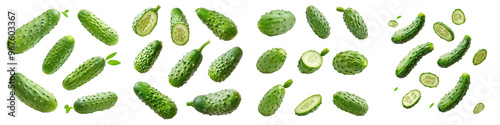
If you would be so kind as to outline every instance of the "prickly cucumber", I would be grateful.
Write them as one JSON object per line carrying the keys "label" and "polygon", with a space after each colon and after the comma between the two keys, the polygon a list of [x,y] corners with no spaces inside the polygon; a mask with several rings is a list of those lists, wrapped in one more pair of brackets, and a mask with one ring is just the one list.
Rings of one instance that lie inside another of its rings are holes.
{"label": "prickly cucumber", "polygon": [[310,26],[315,34],[319,37],[323,39],[326,39],[330,34],[330,27],[328,21],[327,21],[325,16],[315,7],[312,5],[311,5],[306,8],[306,15],[309,26]]}
{"label": "prickly cucumber", "polygon": [[336,71],[345,75],[354,75],[361,72],[367,67],[368,63],[368,61],[366,57],[357,51],[347,50],[349,51],[344,51],[339,53],[334,57],[332,65]]}
{"label": "prickly cucumber", "polygon": [[340,109],[347,112],[357,116],[362,116],[366,114],[369,108],[367,102],[366,104],[366,100],[358,96],[357,95],[342,91],[337,91],[333,96],[333,103]]}
{"label": "prickly cucumber", "polygon": [[199,49],[195,49],[189,52],[185,55],[179,61],[172,69],[169,75],[169,82],[172,86],[176,87],[180,87],[186,83],[196,71],[201,63],[203,58],[202,53],[201,53],[205,46],[209,44],[210,42],[211,41],[206,41]]}
{"label": "prickly cucumber", "polygon": [[279,70],[284,64],[286,59],[287,55],[285,50],[281,48],[273,48],[269,50],[268,50],[261,55],[258,60],[256,66],[258,70],[262,73],[272,73]]}
{"label": "prickly cucumber", "polygon": [[283,100],[285,93],[285,88],[288,88],[293,82],[293,80],[291,79],[287,80],[284,85],[279,84],[274,86],[265,94],[259,104],[258,109],[259,113],[264,116],[270,116],[274,114],[277,111],[281,104]]}
{"label": "prickly cucumber", "polygon": [[204,24],[207,25],[210,30],[218,37],[223,40],[227,41],[231,40],[236,36],[238,32],[237,28],[235,24],[232,20],[220,13],[212,10],[209,10],[205,8],[199,8],[195,10],[197,14],[197,15]]}
{"label": "prickly cucumber", "polygon": [[471,41],[471,39],[469,35],[465,35],[463,39],[455,49],[441,56],[440,57],[437,62],[438,65],[443,68],[446,68],[452,65],[460,60],[465,54],[470,47]]}
{"label": "prickly cucumber", "polygon": [[410,40],[414,38],[419,32],[423,27],[425,22],[425,16],[423,13],[419,13],[415,20],[408,26],[399,30],[395,32],[391,38],[392,42],[396,44],[401,44],[405,43]]}
{"label": "prickly cucumber", "polygon": [[176,114],[177,112],[177,108],[175,103],[167,96],[163,94],[159,91],[145,82],[137,82],[134,86],[134,91],[138,98],[148,106],[157,114],[161,117],[165,119],[169,119],[173,118]]}
{"label": "prickly cucumber", "polygon": [[114,45],[118,43],[119,39],[118,33],[93,13],[85,9],[81,10],[80,10],[78,14],[78,18],[83,26],[87,29],[88,32],[105,44],[110,46]]}
{"label": "prickly cucumber", "polygon": [[63,87],[67,90],[73,90],[83,85],[101,73],[105,66],[105,60],[101,57],[92,57],[84,62],[63,80]]}
{"label": "prickly cucumber", "polygon": [[438,109],[439,111],[444,112],[448,111],[454,108],[463,98],[466,94],[467,90],[469,89],[470,81],[470,77],[468,73],[463,73],[459,79],[459,80],[457,84],[454,89],[453,89],[442,98],[440,100],[438,104]]}
{"label": "prickly cucumber", "polygon": [[212,115],[224,115],[229,114],[236,110],[238,107],[241,101],[241,95],[236,90],[230,89],[226,89],[214,93],[210,93],[206,95],[200,95],[196,97],[195,97],[193,101],[187,102],[187,106],[191,106],[193,107],[199,112],[203,114]]}
{"label": "prickly cucumber", "polygon": [[72,52],[74,47],[74,39],[72,36],[68,35],[59,40],[52,48],[48,53],[45,58],[42,67],[43,72],[46,74],[52,74],[54,73],[65,63]]}
{"label": "prickly cucumber", "polygon": [[213,61],[208,71],[208,74],[211,79],[216,82],[221,82],[228,78],[230,74],[231,74],[238,64],[241,58],[242,58],[243,52],[240,47],[236,46],[226,52]]}
{"label": "prickly cucumber", "polygon": [[343,9],[342,7],[338,7],[336,11],[343,12],[343,18],[346,25],[349,30],[356,38],[361,39],[359,40],[366,39],[368,36],[368,29],[361,15],[355,10],[351,8]]}
{"label": "prickly cucumber", "polygon": [[115,105],[117,101],[118,97],[117,96],[114,92],[103,92],[92,95],[90,95],[79,98],[74,102],[73,107],[69,107],[68,105],[65,106],[66,110],[66,113],[68,113],[70,109],[74,109],[77,112],[81,114],[85,114],[92,113],[98,111],[102,111],[108,109],[109,109]]}
{"label": "prickly cucumber", "polygon": [[423,44],[422,44],[414,48],[409,52],[407,56],[402,59],[396,68],[396,72],[395,72],[397,77],[402,78],[406,77],[417,64],[423,56],[433,51],[434,47],[432,43],[428,42]]}
{"label": "prickly cucumber", "polygon": [[258,27],[261,32],[266,35],[270,36],[274,36],[286,33],[287,32],[291,29],[292,29],[296,21],[296,19],[294,15],[289,11],[281,10],[273,10],[269,12],[268,12],[261,16],[261,17],[258,22]]}
{"label": "prickly cucumber", "polygon": [[162,49],[162,42],[158,40],[154,40],[145,47],[138,55],[135,59],[134,63],[134,67],[137,71],[141,73],[145,73],[149,71],[152,67],[157,59]]}
{"label": "prickly cucumber", "polygon": [[17,97],[19,98],[19,100],[28,106],[38,111],[45,113],[54,111],[57,107],[57,101],[53,94],[48,91],[34,82],[24,75],[20,73],[15,73],[14,75],[15,81],[14,86],[12,89]]}

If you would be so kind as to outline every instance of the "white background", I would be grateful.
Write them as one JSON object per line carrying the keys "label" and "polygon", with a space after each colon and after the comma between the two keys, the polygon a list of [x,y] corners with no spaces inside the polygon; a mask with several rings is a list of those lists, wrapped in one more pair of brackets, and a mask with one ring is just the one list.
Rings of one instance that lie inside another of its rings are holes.
{"label": "white background", "polygon": [[[497,64],[498,60],[498,16],[494,14],[497,3],[492,1],[475,1],[455,0],[451,1],[387,0],[374,1],[370,0],[323,0],[307,1],[271,0],[248,1],[242,0],[158,0],[114,1],[94,0],[76,1],[54,0],[27,1],[21,0],[10,0],[1,4],[3,22],[6,23],[6,9],[13,9],[17,11],[19,27],[51,7],[61,11],[69,9],[69,19],[62,16],[58,25],[33,48],[22,54],[17,55],[19,71],[54,94],[59,104],[57,109],[50,113],[40,113],[18,101],[16,118],[7,117],[7,109],[3,109],[0,122],[23,124],[49,124],[53,123],[113,125],[130,124],[216,124],[222,125],[245,124],[283,125],[318,124],[425,124],[441,125],[498,124],[499,98],[500,83]],[[238,109],[231,114],[222,116],[210,116],[199,113],[193,108],[184,104],[198,95],[214,92],[227,88],[236,89],[243,97]],[[121,61],[122,65],[114,66],[107,65],[102,73],[86,84],[72,91],[65,90],[62,86],[63,79],[83,62],[91,57],[98,56],[104,57],[113,52],[118,52],[114,59]],[[177,115],[172,119],[164,120],[138,99],[131,88],[138,81],[146,81],[176,102],[178,109]],[[203,51],[203,61],[198,70],[187,84],[179,88],[172,87],[168,82],[168,75],[171,69],[184,54],[198,47],[207,40],[213,41]],[[197,7],[203,7],[220,12],[232,19],[238,27],[238,35],[231,41],[220,41],[199,19],[194,11]],[[73,111],[65,115],[64,104],[72,104],[77,98],[105,91],[112,91],[118,94],[119,98],[115,106],[111,109],[90,114],[79,114]],[[274,9],[290,10],[296,16],[296,24],[288,33],[277,36],[269,37],[259,32],[257,22],[262,14]],[[107,46],[88,33],[78,20],[77,13],[82,9],[90,10],[118,32],[120,40],[116,46]],[[207,75],[208,67],[214,59],[234,46],[239,46],[244,50],[243,58],[230,77],[221,83],[213,82]],[[42,63],[46,54],[57,41],[65,35],[72,35],[75,39],[75,48],[68,60],[55,74],[47,75],[42,72]],[[368,66],[362,73],[350,76],[337,73],[333,68],[332,61],[335,54],[347,50],[355,50],[365,55],[369,61]],[[273,116],[265,117],[258,113],[257,107],[263,95],[274,85],[283,83],[288,79],[294,79],[294,84],[288,89],[280,109]],[[438,112],[437,105],[439,99],[455,86],[459,77],[464,71],[470,74],[472,83],[467,94],[457,107],[446,113]],[[345,112],[335,107],[332,102],[332,95],[338,91],[348,91],[365,99],[369,105],[369,112],[364,116],[358,117]],[[395,68],[403,57],[414,47],[425,42],[434,42],[434,51],[425,56],[405,79],[395,77]],[[184,46],[174,45],[170,37],[170,10],[175,7],[179,7],[187,17],[190,30],[190,41]],[[364,40],[357,40],[347,29],[340,13],[335,10],[337,6],[354,8],[362,15],[369,29],[369,37]],[[262,74],[255,67],[258,58],[263,52],[274,47],[280,47],[286,50],[288,57],[282,69],[272,74]],[[163,49],[156,63],[148,73],[140,74],[133,67],[134,58],[148,44],[155,39],[163,41]],[[162,7],[159,11],[159,20],[157,26],[150,35],[143,37],[136,35],[131,28],[134,17],[145,8],[158,6]],[[331,26],[331,35],[326,39],[321,39],[312,32],[305,17],[305,8],[310,5],[314,5],[325,15]],[[298,72],[297,62],[302,53],[308,50],[320,51],[326,47],[330,48],[330,53],[324,57],[324,64],[317,72],[308,75]],[[404,44],[393,44],[390,38],[395,31],[410,24],[420,11],[427,15],[425,26],[414,39]],[[467,33],[472,39],[471,47],[462,60],[448,68],[440,68],[436,63],[439,56],[454,49]],[[298,117],[293,112],[294,108],[304,99],[314,94],[322,94],[323,102],[318,110],[306,116]],[[450,42],[440,39],[433,31],[432,24],[441,20],[455,32],[455,40]],[[411,89],[419,89],[423,95],[419,103],[410,109],[404,109],[401,104],[402,97]],[[432,72],[440,77],[440,85],[435,88],[427,88],[419,83],[418,76],[423,72]],[[462,8],[467,18],[465,24],[459,26],[452,23],[451,14],[455,8]],[[488,58],[481,64],[475,67],[471,62],[474,53],[481,48],[488,49]],[[483,102],[486,107],[482,113],[474,115],[471,110],[479,102]],[[386,22],[400,15],[399,26],[395,28],[388,27]],[[8,92],[7,83],[0,89],[5,105]],[[5,71],[1,76],[5,84],[8,75]],[[4,26],[0,33],[7,34]],[[5,61],[7,53],[0,55]],[[434,107],[429,108],[430,103],[436,103]],[[4,53],[7,47],[0,47]],[[397,86],[400,90],[394,91]]]}

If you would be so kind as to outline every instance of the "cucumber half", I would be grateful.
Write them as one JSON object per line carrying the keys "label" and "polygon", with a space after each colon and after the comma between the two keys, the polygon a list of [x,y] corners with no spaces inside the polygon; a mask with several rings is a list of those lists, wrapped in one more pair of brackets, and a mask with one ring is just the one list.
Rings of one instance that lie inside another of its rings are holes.
{"label": "cucumber half", "polygon": [[436,22],[435,24],[434,22],[433,28],[435,33],[441,38],[449,42],[453,40],[454,38],[454,34],[453,32],[448,26],[441,22]]}
{"label": "cucumber half", "polygon": [[421,95],[420,91],[415,89],[416,90],[412,90],[405,95],[402,100],[402,103],[403,107],[407,108],[407,109],[412,107],[417,104],[421,97]]}
{"label": "cucumber half", "polygon": [[152,32],[156,25],[158,20],[158,13],[157,13],[160,8],[159,4],[156,8],[149,8],[138,14],[134,21],[133,28],[134,28],[134,32],[140,36],[144,36],[148,35]]}
{"label": "cucumber half", "polygon": [[296,107],[294,111],[296,115],[300,116],[304,116],[315,111],[320,105],[322,103],[322,99],[321,95],[317,94],[309,97],[303,101]]}
{"label": "cucumber half", "polygon": [[478,65],[480,64],[486,59],[487,53],[486,49],[481,49],[477,51],[474,55],[473,59],[473,63],[474,65]]}
{"label": "cucumber half", "polygon": [[305,74],[309,74],[314,72],[318,70],[321,66],[323,61],[322,56],[326,55],[329,51],[328,48],[325,48],[322,52],[321,54],[316,51],[312,50],[307,50],[309,51],[304,52],[300,59],[298,63],[298,67],[300,72]]}
{"label": "cucumber half", "polygon": [[459,25],[463,24],[464,22],[465,24],[466,19],[464,14],[462,10],[460,9],[455,9],[453,12],[452,16],[452,20],[454,24]]}
{"label": "cucumber half", "polygon": [[437,87],[439,83],[439,77],[432,73],[428,72],[426,73],[422,73],[419,78],[420,83],[425,86],[431,88]]}
{"label": "cucumber half", "polygon": [[478,103],[474,108],[473,113],[476,114],[480,113],[484,108],[485,107],[483,103]]}
{"label": "cucumber half", "polygon": [[395,20],[391,20],[388,22],[388,26],[394,28],[398,26],[398,24]]}
{"label": "cucumber half", "polygon": [[185,45],[189,40],[189,30],[187,26],[183,24],[179,23],[177,24],[175,24],[172,28],[172,32],[171,36],[174,43],[178,45]]}

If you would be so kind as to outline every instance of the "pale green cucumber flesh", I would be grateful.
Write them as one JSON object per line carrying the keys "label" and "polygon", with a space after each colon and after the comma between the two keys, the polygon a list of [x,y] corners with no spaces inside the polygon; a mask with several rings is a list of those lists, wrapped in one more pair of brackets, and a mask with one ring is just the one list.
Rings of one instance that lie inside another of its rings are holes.
{"label": "pale green cucumber flesh", "polygon": [[420,83],[425,86],[431,88],[437,87],[439,83],[439,77],[434,74],[430,73],[422,73],[419,78]]}
{"label": "pale green cucumber flesh", "polygon": [[151,10],[151,11],[146,12],[143,16],[138,22],[135,28],[138,34],[138,35],[143,36],[150,34],[156,25],[158,16],[157,13]]}
{"label": "pale green cucumber flesh", "polygon": [[183,24],[179,23],[177,24],[175,24],[172,29],[172,33],[171,36],[174,43],[178,45],[185,45],[189,40],[189,30],[187,26]]}
{"label": "pale green cucumber flesh", "polygon": [[315,110],[321,103],[322,98],[318,93],[317,95],[313,95],[309,97],[300,103],[294,110],[295,114],[299,115],[306,115],[312,112],[312,110]]}
{"label": "pale green cucumber flesh", "polygon": [[478,65],[480,64],[486,59],[487,53],[486,49],[481,49],[477,52],[476,53],[473,58],[473,63],[474,65]]}
{"label": "pale green cucumber flesh", "polygon": [[412,90],[405,95],[402,100],[402,103],[403,107],[408,108],[410,108],[417,104],[421,96],[421,95],[420,91],[415,89],[416,90]]}
{"label": "pale green cucumber flesh", "polygon": [[434,32],[441,38],[447,41],[451,41],[455,38],[454,37],[447,28],[444,28],[446,27],[440,24],[436,23],[433,26]]}
{"label": "pale green cucumber flesh", "polygon": [[322,60],[323,62],[322,56],[317,52],[313,50],[310,50],[308,51],[303,54],[301,58],[304,63],[307,67],[316,68],[320,67],[322,64]]}
{"label": "pale green cucumber flesh", "polygon": [[452,15],[452,19],[453,23],[457,25],[461,25],[461,24],[465,23],[465,21],[466,19],[464,14],[462,10],[460,9],[455,9]]}
{"label": "pale green cucumber flesh", "polygon": [[388,26],[394,28],[398,26],[398,24],[395,20],[391,20],[388,22]]}
{"label": "pale green cucumber flesh", "polygon": [[485,107],[483,103],[478,103],[474,108],[473,113],[476,114],[480,113]]}

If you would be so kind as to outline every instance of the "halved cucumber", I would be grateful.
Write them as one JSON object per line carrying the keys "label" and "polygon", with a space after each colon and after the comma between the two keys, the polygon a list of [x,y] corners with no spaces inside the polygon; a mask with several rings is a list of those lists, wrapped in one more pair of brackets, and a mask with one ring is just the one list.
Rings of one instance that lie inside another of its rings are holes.
{"label": "halved cucumber", "polygon": [[460,9],[455,9],[453,12],[452,16],[452,20],[454,24],[459,25],[463,24],[464,22],[465,24],[466,19],[464,14],[462,10]]}
{"label": "halved cucumber", "polygon": [[420,83],[425,86],[431,88],[437,87],[439,83],[439,77],[432,73],[428,72],[426,73],[422,73],[419,78]]}
{"label": "halved cucumber", "polygon": [[294,111],[296,115],[300,116],[304,116],[310,113],[315,111],[320,105],[322,103],[322,99],[321,95],[317,94],[309,97],[303,101],[296,107]]}
{"label": "halved cucumber", "polygon": [[435,33],[441,38],[449,42],[450,40],[451,42],[454,38],[454,34],[453,32],[448,26],[441,22],[436,22],[435,24],[434,22],[433,28]]}
{"label": "halved cucumber", "polygon": [[487,53],[486,49],[481,49],[477,51],[474,55],[473,59],[473,63],[474,65],[478,65],[480,64],[486,59]]}
{"label": "halved cucumber", "polygon": [[177,45],[182,46],[186,44],[189,40],[189,24],[188,24],[184,14],[183,13],[179,8],[173,8],[171,12],[171,21],[170,19],[171,27],[171,37],[173,42]]}
{"label": "halved cucumber", "polygon": [[389,27],[390,27],[394,28],[398,26],[398,23],[394,20],[390,20],[388,23]]}
{"label": "halved cucumber", "polygon": [[143,11],[136,16],[134,20],[133,27],[134,32],[140,36],[144,36],[148,35],[152,32],[156,25],[158,20],[158,11],[161,7],[159,5],[155,8],[148,8]]}
{"label": "halved cucumber", "polygon": [[473,113],[476,114],[480,113],[484,108],[485,107],[483,103],[478,103],[474,108]]}
{"label": "halved cucumber", "polygon": [[421,95],[420,91],[415,89],[416,90],[412,90],[405,95],[402,100],[402,103],[403,107],[407,108],[407,109],[412,107],[416,104],[417,104],[421,97]]}
{"label": "halved cucumber", "polygon": [[318,70],[321,66],[323,61],[322,56],[326,55],[329,51],[328,48],[325,48],[322,52],[321,54],[316,51],[312,50],[307,50],[309,51],[304,52],[300,59],[298,63],[298,67],[300,72],[305,74],[309,74],[314,72]]}

